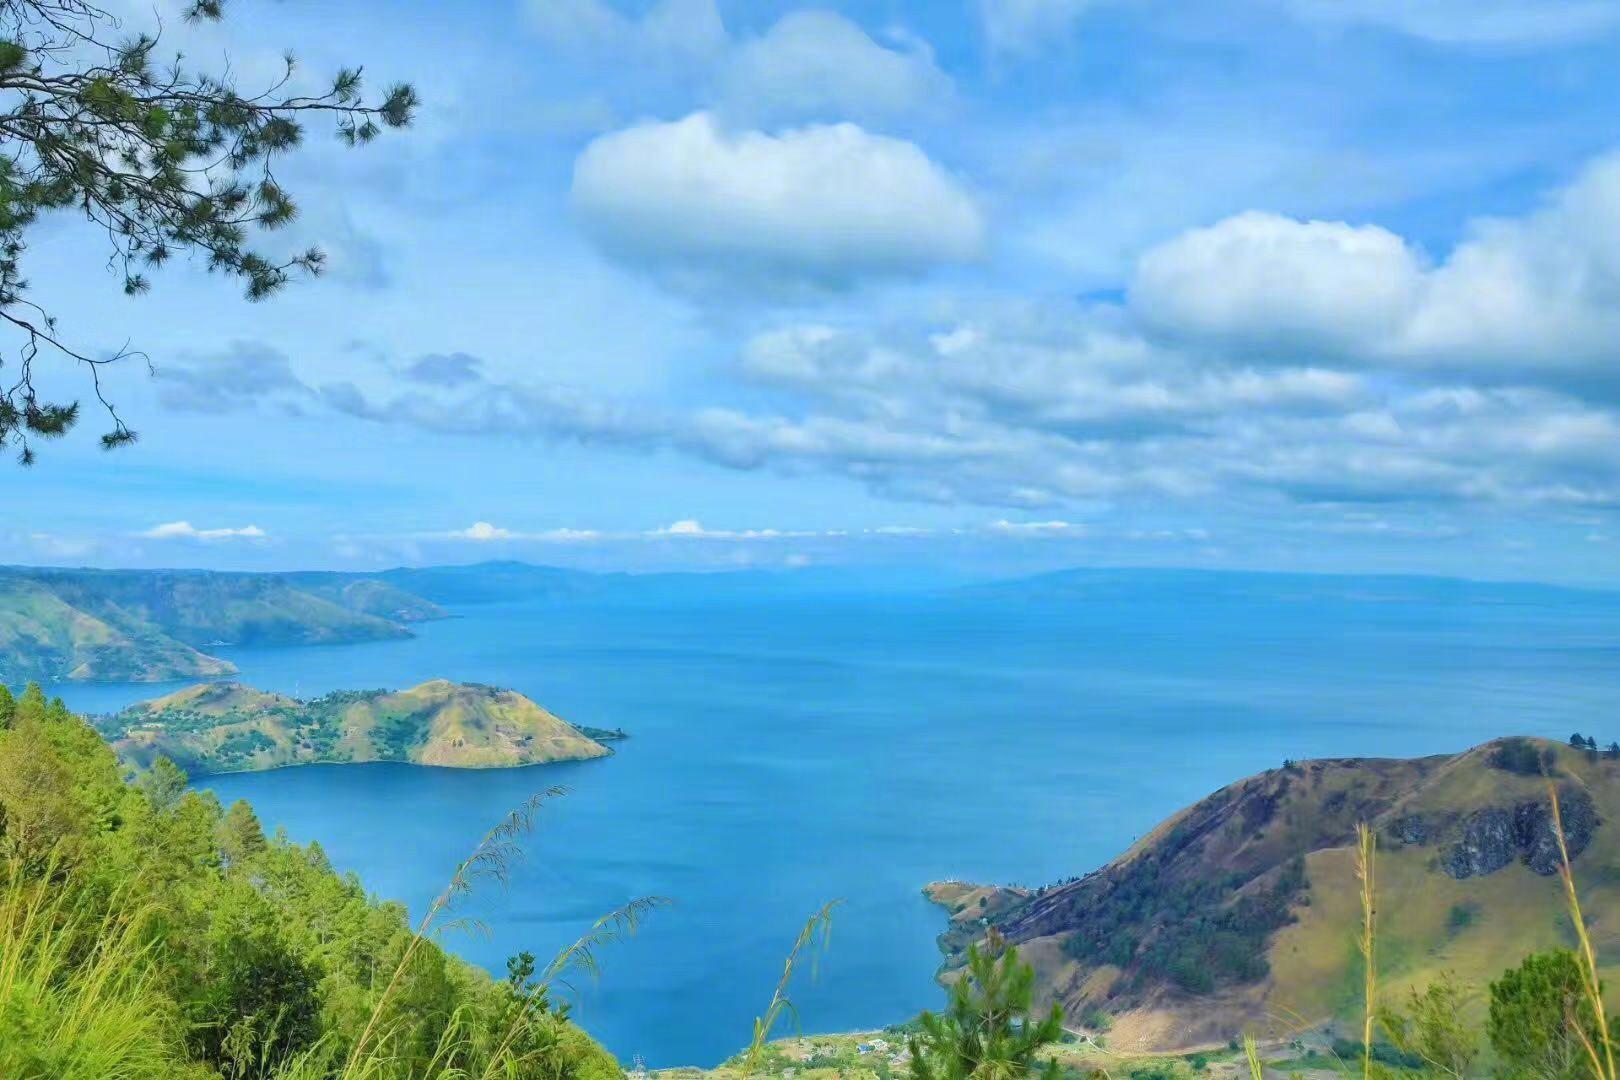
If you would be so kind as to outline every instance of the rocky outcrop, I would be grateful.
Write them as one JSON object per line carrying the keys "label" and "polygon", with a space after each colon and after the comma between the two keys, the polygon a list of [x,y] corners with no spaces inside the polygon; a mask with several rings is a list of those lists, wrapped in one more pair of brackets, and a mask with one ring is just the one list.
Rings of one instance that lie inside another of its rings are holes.
{"label": "rocky outcrop", "polygon": [[[1462,820],[1462,836],[1445,850],[1440,861],[1442,869],[1455,880],[1492,874],[1517,860],[1544,877],[1557,871],[1562,861],[1550,800],[1535,800],[1510,806],[1480,808]],[[1600,822],[1591,799],[1584,791],[1574,790],[1559,793],[1566,847],[1572,861],[1585,849]]]}

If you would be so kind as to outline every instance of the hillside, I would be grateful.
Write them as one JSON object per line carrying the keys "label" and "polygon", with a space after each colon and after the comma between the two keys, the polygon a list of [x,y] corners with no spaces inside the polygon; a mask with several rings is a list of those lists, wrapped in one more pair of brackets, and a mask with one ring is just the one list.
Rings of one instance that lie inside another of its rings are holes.
{"label": "hillside", "polygon": [[[617,1062],[568,1018],[568,1004],[527,953],[516,956],[502,979],[446,951],[459,910],[442,908],[436,922],[372,894],[354,874],[336,870],[317,842],[303,847],[266,831],[247,802],[224,808],[210,792],[188,789],[181,773],[160,769],[126,783],[107,744],[59,702],[48,702],[36,685],[16,699],[0,688],[0,955],[6,959],[0,991],[0,1077],[60,1080],[312,1080],[343,1075],[392,1080],[453,1076],[622,1080]],[[491,889],[485,865],[503,865],[522,832],[511,830],[484,841],[468,837],[467,888]]]}
{"label": "hillside", "polygon": [[463,768],[505,767],[597,758],[611,751],[519,693],[490,687],[435,680],[404,691],[340,691],[307,701],[227,682],[204,684],[134,706],[95,724],[126,763],[143,768],[158,754],[169,757],[193,775],[264,770],[302,764],[385,761]]}
{"label": "hillside", "polygon": [[1231,785],[1170,818],[1113,862],[1082,877],[1031,891],[942,881],[925,891],[952,914],[941,940],[947,979],[968,944],[995,927],[1036,966],[1044,998],[1061,1002],[1071,1023],[1083,1026],[1109,1016],[1111,1046],[1124,1050],[1176,1050],[1223,1043],[1244,1028],[1279,1037],[1356,1011],[1361,967],[1351,939],[1359,918],[1352,846],[1357,821],[1371,824],[1378,839],[1379,976],[1384,995],[1392,1002],[1448,971],[1464,986],[1482,988],[1528,953],[1569,943],[1546,780],[1537,772],[1539,759],[1552,762],[1582,901],[1601,959],[1620,977],[1620,827],[1620,758],[1537,740],[1508,738],[1453,755],[1416,759],[1340,759],[1292,763]]}
{"label": "hillside", "polygon": [[445,617],[441,608],[386,582],[361,575],[319,574],[280,575],[194,571],[120,571],[0,568],[0,683],[17,684],[28,680],[153,681],[232,674],[235,666],[208,653],[219,645],[297,645],[346,643],[411,636],[403,623]]}

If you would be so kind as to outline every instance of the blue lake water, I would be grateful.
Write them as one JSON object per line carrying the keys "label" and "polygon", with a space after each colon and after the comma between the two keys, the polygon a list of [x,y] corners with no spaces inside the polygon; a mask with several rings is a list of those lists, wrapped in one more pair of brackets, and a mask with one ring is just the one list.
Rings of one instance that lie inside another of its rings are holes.
{"label": "blue lake water", "polygon": [[[1091,599],[1048,602],[993,595],[662,596],[657,604],[531,602],[466,606],[407,641],[352,646],[229,652],[251,685],[308,696],[339,688],[404,687],[435,676],[515,687],[572,721],[631,732],[615,757],[586,763],[479,772],[378,765],[307,768],[206,780],[223,801],[245,798],[297,840],[319,839],[337,866],[358,871],[371,889],[420,910],[483,831],[532,792],[559,783],[571,793],[545,808],[510,890],[481,898],[492,935],[453,937],[446,944],[493,969],[521,948],[545,958],[581,934],[595,917],[639,895],[667,895],[676,905],[652,915],[635,940],[603,950],[600,983],[580,985],[576,1017],[626,1063],[711,1065],[745,1045],[802,922],[826,900],[844,899],[813,982],[806,968],[792,993],[805,1030],[850,1030],[899,1021],[942,1000],[931,980],[942,916],[919,897],[922,884],[943,877],[1038,883],[1093,869],[1174,810],[1233,780],[1290,758],[1451,752],[1504,733],[1620,737],[1620,597],[1477,587],[1461,591],[1244,577],[1214,589],[1133,585],[1130,575]],[[164,691],[152,686],[63,686],[70,704],[98,712]]]}

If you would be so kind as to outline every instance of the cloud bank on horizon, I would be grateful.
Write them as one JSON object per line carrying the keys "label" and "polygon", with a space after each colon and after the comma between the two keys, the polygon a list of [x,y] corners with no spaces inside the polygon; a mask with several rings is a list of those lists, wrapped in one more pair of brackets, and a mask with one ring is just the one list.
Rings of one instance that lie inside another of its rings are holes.
{"label": "cloud bank on horizon", "polygon": [[[369,564],[500,551],[645,565],[816,561],[935,554],[988,566],[1042,560],[1430,570],[1620,581],[1620,133],[1607,102],[1620,46],[1620,2],[1227,0],[1192,11],[1164,0],[979,0],[959,5],[683,0],[530,0],[457,14],[420,2],[403,19],[361,2],[324,30],[314,8],[290,3],[222,43],[325,41],[388,20],[375,67],[418,78],[429,106],[421,129],[360,163],[315,148],[295,176],[344,273],[244,314],[220,302],[216,283],[183,267],[138,304],[76,290],[67,307],[130,332],[155,359],[155,378],[121,377],[157,437],[113,462],[71,448],[25,481],[62,502],[94,494],[52,529],[0,530],[5,557],[19,562],[96,549],[108,560],[151,561],[176,539],[217,560]],[[513,88],[491,109],[486,88],[498,77]],[[192,528],[206,517],[265,524]]]}

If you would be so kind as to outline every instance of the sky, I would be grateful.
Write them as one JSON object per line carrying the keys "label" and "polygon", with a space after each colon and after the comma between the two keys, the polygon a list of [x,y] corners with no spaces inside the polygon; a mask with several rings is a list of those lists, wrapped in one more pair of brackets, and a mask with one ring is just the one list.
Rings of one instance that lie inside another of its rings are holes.
{"label": "sky", "polygon": [[[360,62],[372,87],[411,80],[425,103],[416,126],[351,151],[319,129],[278,169],[302,214],[265,247],[322,245],[331,270],[258,305],[201,266],[177,261],[128,299],[96,233],[67,213],[41,222],[24,259],[32,294],[88,352],[139,348],[151,359],[110,369],[106,386],[141,441],[106,454],[94,414],[29,469],[6,467],[0,563],[350,569],[505,558],[599,569],[860,566],[1002,574],[1073,565],[1164,565],[1337,572],[1409,572],[1620,585],[1620,0],[877,0],[809,5],[781,0],[232,1],[222,26],[185,27],[172,0],[115,3],[130,30],[162,20],[164,44],[251,87],[291,48],[309,80]],[[57,364],[44,378],[61,396],[87,396],[83,371]]]}

